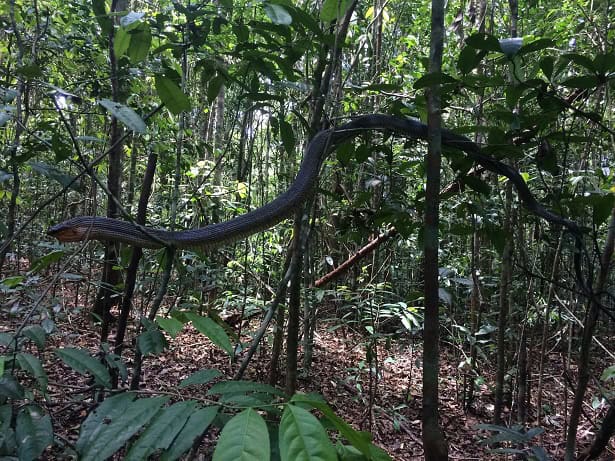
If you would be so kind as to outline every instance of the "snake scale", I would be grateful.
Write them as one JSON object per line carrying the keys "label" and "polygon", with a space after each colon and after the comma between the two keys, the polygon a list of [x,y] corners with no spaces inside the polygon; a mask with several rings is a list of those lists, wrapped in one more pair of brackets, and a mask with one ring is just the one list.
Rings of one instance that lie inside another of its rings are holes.
{"label": "snake scale", "polygon": [[[330,152],[342,143],[370,130],[391,132],[396,135],[418,140],[427,140],[428,135],[427,126],[418,120],[383,114],[371,114],[357,117],[347,123],[318,132],[308,145],[296,178],[287,190],[272,201],[259,208],[230,220],[195,229],[180,231],[170,231],[140,226],[129,222],[104,217],[84,216],[76,217],[51,227],[47,233],[63,242],[70,242],[88,240],[117,241],[146,248],[160,248],[164,246],[172,246],[176,248],[210,248],[269,228],[293,213],[313,191],[323,162]],[[522,202],[529,211],[553,224],[562,225],[575,234],[580,231],[575,223],[543,207],[532,194],[518,171],[493,157],[482,152],[479,146],[464,136],[442,129],[442,145],[464,152],[468,157],[488,170],[506,177],[513,183]]]}

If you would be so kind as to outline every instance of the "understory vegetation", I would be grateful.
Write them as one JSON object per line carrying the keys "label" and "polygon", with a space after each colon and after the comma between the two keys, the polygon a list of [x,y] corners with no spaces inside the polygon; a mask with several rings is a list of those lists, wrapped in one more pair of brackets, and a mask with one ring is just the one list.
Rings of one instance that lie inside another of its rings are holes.
{"label": "understory vegetation", "polygon": [[[4,459],[400,460],[509,459],[582,461],[615,458],[615,298],[613,268],[615,233],[615,103],[615,5],[606,0],[415,1],[405,0],[244,1],[8,0],[0,5],[0,455]],[[148,249],[121,242],[119,237],[63,243],[57,225],[76,216],[105,216],[152,228],[183,231],[226,222],[271,202],[292,185],[309,142],[319,133],[366,114],[386,114],[428,123],[425,134],[404,137],[388,129],[365,129],[326,156],[315,186],[286,219],[255,226],[211,247],[182,249],[163,241]],[[480,146],[474,157],[446,142],[453,132]],[[521,186],[501,171],[517,172]]]}

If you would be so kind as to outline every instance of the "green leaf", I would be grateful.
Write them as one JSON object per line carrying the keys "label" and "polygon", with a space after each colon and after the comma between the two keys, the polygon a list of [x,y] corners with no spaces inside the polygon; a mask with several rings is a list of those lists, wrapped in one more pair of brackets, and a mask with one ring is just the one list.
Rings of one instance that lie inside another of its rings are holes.
{"label": "green leaf", "polygon": [[129,48],[131,40],[131,36],[125,28],[119,28],[116,32],[114,36],[114,52],[116,57],[119,58],[125,55]]}
{"label": "green leaf", "polygon": [[139,335],[137,339],[137,342],[139,349],[144,356],[151,354],[152,355],[157,355],[163,352],[168,346],[168,342],[160,330],[156,328],[148,328]]}
{"label": "green leaf", "polygon": [[585,68],[591,72],[597,72],[593,61],[588,57],[575,53],[570,53],[562,56],[563,59],[573,62],[578,65]]}
{"label": "green leaf", "polygon": [[598,226],[602,225],[609,217],[613,208],[615,205],[615,194],[608,194],[604,195],[592,194],[591,200],[593,208],[593,220],[595,225]]}
{"label": "green leaf", "polygon": [[218,74],[211,79],[208,84],[207,91],[207,98],[210,105],[218,96],[223,86],[227,79],[222,75]]}
{"label": "green leaf", "polygon": [[472,35],[466,39],[466,44],[476,49],[489,51],[500,52],[501,50],[499,41],[494,36],[487,34],[482,33],[478,33]]}
{"label": "green leaf", "polygon": [[267,384],[248,381],[226,381],[215,384],[207,393],[207,395],[223,394],[232,394],[252,392],[256,392],[285,397],[284,392],[274,387]]}
{"label": "green leaf", "polygon": [[134,64],[138,63],[146,59],[151,45],[152,38],[150,28],[148,24],[142,24],[139,28],[131,32],[130,45],[127,51],[127,54],[131,62]]}
{"label": "green leaf", "polygon": [[612,380],[610,379],[615,379],[615,365],[605,368],[602,374],[600,379],[603,381]]}
{"label": "green leaf", "polygon": [[155,80],[155,86],[158,94],[162,101],[169,110],[172,113],[176,115],[184,111],[189,110],[191,106],[189,98],[186,96],[175,82],[169,78],[161,75],[156,75]]}
{"label": "green leaf", "polygon": [[133,443],[125,457],[125,461],[136,461],[148,459],[155,451],[168,449],[184,426],[193,412],[195,411],[197,403],[194,401],[190,401],[179,402],[172,405],[159,411],[138,439]]}
{"label": "green leaf", "polygon": [[174,318],[166,318],[158,316],[156,318],[156,323],[166,332],[173,338],[177,336],[182,329],[184,324],[178,320]]}
{"label": "green leaf", "polygon": [[304,461],[333,461],[337,460],[337,455],[334,447],[327,435],[324,428],[318,419],[306,410],[297,406],[291,404],[286,406],[279,427],[279,441],[281,457],[282,460]]}
{"label": "green leaf", "polygon": [[121,17],[120,22],[121,27],[127,30],[131,30],[138,27],[142,24],[141,20],[145,17],[145,12],[140,12],[130,11],[125,15]]}
{"label": "green leaf", "polygon": [[9,374],[5,374],[0,377],[0,397],[4,397],[13,399],[20,400],[24,398],[24,389],[14,376]]}
{"label": "green leaf", "polygon": [[96,359],[90,356],[86,350],[74,348],[62,348],[54,350],[54,353],[69,366],[81,374],[85,375],[89,373],[94,377],[96,383],[104,387],[111,387],[110,377],[107,369]]}
{"label": "green leaf", "polygon": [[463,182],[469,187],[475,191],[483,195],[488,196],[490,195],[490,186],[486,182],[479,178],[475,176],[468,175],[463,177]]}
{"label": "green leaf", "polygon": [[269,461],[270,457],[269,435],[266,424],[262,417],[255,411],[251,409],[246,409],[227,422],[221,433],[215,450],[213,456],[213,461]]}
{"label": "green leaf", "polygon": [[201,409],[198,409],[190,415],[189,419],[175,439],[170,448],[162,454],[160,461],[173,461],[177,459],[191,447],[196,439],[201,436],[206,429],[211,424],[218,413],[219,408],[216,406],[212,406]]}
{"label": "green leaf", "polygon": [[368,458],[372,453],[371,434],[354,430],[348,423],[334,413],[332,409],[322,400],[317,400],[312,396],[301,394],[297,394],[292,397],[291,402],[297,404],[306,405],[311,408],[315,408],[322,412],[326,418],[330,421],[343,437]]}
{"label": "green leaf", "polygon": [[203,317],[189,311],[186,316],[197,330],[206,336],[216,345],[225,351],[232,357],[234,350],[229,337],[223,328],[211,319],[209,318]]}
{"label": "green leaf", "polygon": [[549,80],[552,78],[554,66],[554,59],[550,56],[548,56],[540,60],[540,67],[542,71]]}
{"label": "green leaf", "polygon": [[291,124],[280,118],[279,123],[280,133],[282,141],[284,148],[288,154],[292,154],[296,143],[295,138],[294,132]]}
{"label": "green leaf", "polygon": [[20,409],[17,416],[15,429],[19,459],[22,460],[32,460],[39,459],[46,447],[53,443],[53,430],[50,416],[44,414],[41,408],[35,405],[29,405]]}
{"label": "green leaf", "polygon": [[320,17],[323,22],[329,22],[339,18],[343,17],[349,7],[353,3],[349,0],[324,0],[322,7],[321,13]]}
{"label": "green leaf", "polygon": [[487,50],[478,50],[473,47],[469,46],[465,46],[460,53],[457,63],[457,67],[462,74],[467,74],[477,67],[483,58],[487,54]]}
{"label": "green leaf", "polygon": [[16,73],[21,75],[29,79],[34,78],[43,77],[43,71],[38,65],[34,64],[29,64],[17,68]]}
{"label": "green leaf", "polygon": [[0,284],[9,289],[13,289],[17,287],[23,283],[26,278],[25,276],[15,276],[11,277],[8,277],[0,281]]}
{"label": "green leaf", "polygon": [[274,24],[287,26],[292,24],[292,17],[289,13],[284,6],[276,4],[269,3],[265,3],[264,8],[265,12],[269,18]]}
{"label": "green leaf", "polygon": [[124,393],[106,399],[95,411],[91,413],[82,425],[79,439],[76,445],[77,451],[80,455],[80,461],[97,461],[106,459],[119,450],[124,444],[128,440],[154,417],[162,405],[168,401],[169,397],[159,397],[134,400],[134,394]]}
{"label": "green leaf", "polygon": [[137,113],[132,108],[108,99],[102,99],[97,102],[102,106],[131,130],[142,134],[146,132],[146,127],[145,123]]}
{"label": "green leaf", "polygon": [[28,165],[37,173],[56,181],[62,185],[78,192],[82,192],[83,189],[80,181],[73,181],[74,177],[66,172],[52,165],[50,165],[44,162],[29,162]]}
{"label": "green leaf", "polygon": [[550,47],[553,47],[557,44],[551,39],[546,38],[542,38],[522,46],[517,53],[518,56],[520,56],[540,50]]}
{"label": "green leaf", "polygon": [[192,385],[200,385],[209,383],[212,380],[222,375],[218,370],[214,369],[205,369],[197,371],[188,377],[182,380],[178,386],[179,388],[183,388]]}
{"label": "green leaf", "polygon": [[563,86],[575,88],[588,89],[594,88],[598,86],[600,82],[597,76],[593,75],[584,75],[570,78],[566,80],[561,83]]}
{"label": "green leaf", "polygon": [[58,250],[49,253],[33,261],[30,268],[30,273],[37,273],[48,268],[51,265],[59,261],[64,255],[64,251]]}
{"label": "green leaf", "polygon": [[45,331],[41,326],[37,325],[32,325],[25,327],[22,331],[22,335],[32,341],[39,349],[44,349],[46,340],[46,335]]}
{"label": "green leaf", "polygon": [[47,390],[48,378],[45,372],[39,359],[33,355],[25,352],[21,352],[16,355],[17,362],[18,362],[21,369],[25,371],[37,380],[40,390],[45,394]]}
{"label": "green leaf", "polygon": [[437,72],[425,74],[421,77],[414,83],[413,88],[415,89],[419,89],[427,87],[438,84],[455,83],[456,81],[454,78],[444,73]]}

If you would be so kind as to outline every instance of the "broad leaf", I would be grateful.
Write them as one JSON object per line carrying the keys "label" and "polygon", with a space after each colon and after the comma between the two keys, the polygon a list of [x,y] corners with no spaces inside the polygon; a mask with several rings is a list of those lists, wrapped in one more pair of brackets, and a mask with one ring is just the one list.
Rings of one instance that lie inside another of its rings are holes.
{"label": "broad leaf", "polygon": [[200,385],[209,383],[212,380],[222,375],[218,370],[212,369],[204,369],[198,371],[181,381],[178,387],[183,388],[192,385]]}
{"label": "broad leaf", "polygon": [[292,18],[291,16],[284,6],[270,3],[265,3],[264,8],[265,12],[272,22],[275,24],[289,26],[292,22]]}
{"label": "broad leaf", "polygon": [[103,99],[98,101],[98,103],[111,113],[116,118],[124,124],[130,129],[138,133],[146,133],[146,127],[145,123],[137,113],[132,108],[108,99]]}
{"label": "broad leaf", "polygon": [[184,426],[196,408],[197,403],[194,401],[190,401],[179,402],[161,410],[157,413],[155,417],[145,430],[131,447],[125,457],[125,461],[137,461],[147,459],[151,455],[158,450],[164,450],[168,449]]}
{"label": "broad leaf", "polygon": [[169,449],[162,454],[160,461],[169,461],[176,460],[192,446],[197,437],[200,437],[213,421],[217,414],[219,408],[216,406],[211,406],[202,409],[198,409],[191,414],[187,422],[177,436]]}
{"label": "broad leaf", "polygon": [[25,327],[22,331],[22,335],[32,341],[36,345],[38,349],[44,349],[46,340],[46,335],[45,331],[41,326],[37,325],[32,325]]}
{"label": "broad leaf", "polygon": [[246,409],[227,422],[222,431],[213,455],[213,461],[268,461],[270,457],[269,437],[266,424],[262,417],[258,413],[252,409]]}
{"label": "broad leaf", "polygon": [[53,352],[69,366],[81,374],[85,375],[89,373],[94,377],[96,383],[104,387],[111,387],[110,377],[107,369],[96,359],[90,356],[88,352],[82,349],[72,348],[65,348],[61,349],[57,349]]}
{"label": "broad leaf", "polygon": [[5,374],[0,377],[0,397],[4,397],[16,400],[20,400],[24,398],[24,389],[20,383],[16,379],[13,375]]}
{"label": "broad leaf", "polygon": [[248,381],[226,381],[215,384],[207,393],[208,395],[225,394],[232,394],[252,392],[256,392],[285,397],[285,393],[274,387],[267,384]]}
{"label": "broad leaf", "polygon": [[80,437],[75,447],[80,455],[80,461],[95,461],[105,459],[117,452],[129,439],[153,418],[164,403],[168,401],[168,397],[161,397],[133,400],[135,394],[125,393],[106,399],[95,411],[91,413],[81,427]]}
{"label": "broad leaf", "polygon": [[157,327],[147,329],[140,334],[137,339],[137,342],[139,349],[144,356],[151,354],[152,355],[157,355],[163,352],[168,346],[168,342],[162,333]]}
{"label": "broad leaf", "polygon": [[17,362],[19,363],[20,368],[29,374],[36,379],[39,385],[40,390],[45,394],[47,390],[48,378],[46,372],[45,372],[39,359],[33,355],[25,352],[21,352],[16,355]]}
{"label": "broad leaf", "polygon": [[320,17],[323,22],[329,22],[342,17],[346,12],[352,3],[350,0],[324,0],[322,7],[321,13]]}
{"label": "broad leaf", "polygon": [[174,114],[176,115],[184,111],[189,110],[191,106],[189,98],[186,96],[175,82],[169,78],[161,75],[156,75],[155,81],[155,85],[158,95],[167,108]]}
{"label": "broad leaf", "polygon": [[37,173],[42,175],[59,183],[63,186],[79,192],[83,190],[82,185],[80,181],[74,181],[74,176],[71,175],[57,167],[43,162],[29,162],[29,166]]}
{"label": "broad leaf", "polygon": [[206,317],[203,317],[189,311],[186,316],[197,330],[206,336],[216,345],[225,351],[232,357],[234,350],[228,335],[223,328],[211,319]]}
{"label": "broad leaf", "polygon": [[318,419],[306,410],[294,405],[287,405],[281,420],[279,430],[279,442],[281,457],[282,460],[304,461],[333,461],[337,460],[337,455],[334,447],[327,435],[324,428]]}
{"label": "broad leaf", "polygon": [[156,323],[166,332],[173,338],[177,336],[182,329],[184,324],[178,320],[172,317],[168,318],[157,316],[156,319]]}
{"label": "broad leaf", "polygon": [[20,460],[31,460],[38,459],[42,454],[46,447],[53,443],[53,429],[49,415],[45,415],[40,407],[33,405],[29,405],[20,409],[17,416],[15,433],[17,442],[17,447]]}

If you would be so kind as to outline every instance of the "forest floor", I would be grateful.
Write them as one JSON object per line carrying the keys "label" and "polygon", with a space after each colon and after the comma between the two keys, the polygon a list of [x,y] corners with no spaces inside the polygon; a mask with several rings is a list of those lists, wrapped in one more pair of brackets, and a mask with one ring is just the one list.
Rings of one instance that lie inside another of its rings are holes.
{"label": "forest floor", "polygon": [[[375,443],[387,451],[395,460],[406,461],[423,459],[421,436],[421,339],[395,341],[389,349],[383,346],[378,348],[380,379],[372,384],[371,400],[364,337],[346,328],[333,329],[322,323],[315,335],[313,363],[308,377],[299,381],[300,392],[317,392],[324,396],[336,413],[358,429],[372,432]],[[54,347],[86,347],[95,355],[99,342],[99,328],[88,321],[84,312],[72,313],[65,309],[63,315],[56,318],[57,331],[49,337],[49,346],[42,358],[49,377],[50,411],[55,430],[64,440],[74,443],[77,439],[79,426],[92,404],[91,393],[82,393],[89,385],[88,379],[71,370],[49,351]],[[440,413],[442,426],[448,439],[450,460],[467,460],[514,459],[509,455],[493,455],[480,441],[490,434],[476,428],[477,424],[491,424],[493,405],[493,391],[485,384],[476,388],[473,410],[465,412],[462,403],[463,377],[457,366],[461,356],[452,344],[444,342],[441,351]],[[192,387],[178,390],[177,385],[193,372],[206,368],[215,368],[230,380],[238,364],[231,364],[226,355],[190,326],[185,326],[166,351],[159,356],[148,356],[144,362],[141,391],[145,394],[168,393],[186,398],[204,398],[206,388]],[[563,372],[562,355],[554,351],[549,355],[545,372],[543,408],[549,410],[540,423],[545,430],[540,440],[536,437],[533,442],[542,446],[553,459],[562,459],[566,427],[566,409],[572,401],[572,391],[567,382],[575,382],[575,377],[568,379]],[[596,392],[590,389],[578,435],[578,445],[583,448],[589,444],[605,410],[592,408],[591,401]],[[261,348],[250,365],[244,379],[267,382],[269,348]],[[1,316],[2,331],[14,331],[20,322],[18,318],[8,316],[6,310]],[[494,363],[489,363],[490,369],[480,370],[487,383],[494,382]],[[610,449],[599,459],[615,461],[615,445],[612,439]],[[536,392],[537,375],[530,376],[530,392]],[[202,453],[210,453],[214,442],[205,440]],[[538,369],[536,357],[530,356],[532,373]],[[529,427],[535,426],[535,409],[532,405]],[[509,424],[513,414],[507,408],[505,418]],[[127,353],[128,368],[133,357]],[[58,452],[54,456],[48,459],[60,459]]]}

